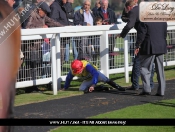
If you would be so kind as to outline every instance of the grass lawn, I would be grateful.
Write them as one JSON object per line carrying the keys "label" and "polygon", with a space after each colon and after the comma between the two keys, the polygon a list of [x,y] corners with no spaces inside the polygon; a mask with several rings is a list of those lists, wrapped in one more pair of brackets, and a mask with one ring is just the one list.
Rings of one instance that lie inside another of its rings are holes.
{"label": "grass lawn", "polygon": [[[166,100],[159,102],[150,103],[136,106],[131,106],[123,109],[110,112],[98,115],[90,118],[114,118],[157,118],[175,118],[174,110],[175,104],[175,99],[170,99],[172,100]],[[86,126],[67,126],[63,127],[60,127],[51,131],[52,132],[174,132],[175,130],[175,126],[90,126],[92,127]]]}
{"label": "grass lawn", "polygon": [[[53,92],[51,91],[45,91],[42,93],[32,93],[16,95],[15,98],[15,106],[23,105],[26,104],[40,102],[55,99],[66,97],[80,95],[84,93],[80,91],[78,91],[78,89],[81,83],[81,81],[77,80],[76,81],[72,81],[71,84],[69,91],[65,91],[61,92],[59,90],[57,95],[53,95]],[[110,79],[114,80],[117,83],[122,86],[128,87],[126,86],[131,86],[131,82],[129,83],[125,83],[125,78],[124,73],[120,73],[122,74],[112,74],[110,75]],[[175,79],[174,72],[175,74],[175,67],[173,66],[171,67],[165,67],[165,72],[166,80]],[[157,82],[156,75],[155,73],[154,78],[154,82]],[[61,83],[64,84],[64,82]],[[141,85],[141,80],[140,83]]]}

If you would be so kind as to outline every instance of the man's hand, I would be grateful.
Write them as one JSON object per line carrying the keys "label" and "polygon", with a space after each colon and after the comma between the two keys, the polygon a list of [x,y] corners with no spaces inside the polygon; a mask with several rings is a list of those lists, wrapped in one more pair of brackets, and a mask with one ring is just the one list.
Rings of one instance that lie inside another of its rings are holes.
{"label": "man's hand", "polygon": [[139,48],[137,48],[136,50],[135,48],[134,55],[135,53],[136,57],[139,52]]}
{"label": "man's hand", "polygon": [[93,85],[89,88],[89,92],[92,92],[94,89],[95,85]]}
{"label": "man's hand", "polygon": [[48,28],[48,26],[46,25],[44,25],[43,28]]}
{"label": "man's hand", "polygon": [[87,26],[91,26],[91,24],[87,23]]}
{"label": "man's hand", "polygon": [[120,38],[121,37],[120,34],[118,34],[115,36],[115,40],[116,39],[119,37]]}

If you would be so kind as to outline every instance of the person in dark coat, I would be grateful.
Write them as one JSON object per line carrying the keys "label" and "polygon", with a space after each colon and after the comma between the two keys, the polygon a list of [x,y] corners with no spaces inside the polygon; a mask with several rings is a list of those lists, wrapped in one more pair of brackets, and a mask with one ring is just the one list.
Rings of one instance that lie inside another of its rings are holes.
{"label": "person in dark coat", "polygon": [[63,8],[64,8],[68,19],[69,25],[74,25],[73,21],[74,17],[74,10],[72,5],[74,1],[75,0],[66,0],[65,4],[64,2],[63,4]]}
{"label": "person in dark coat", "polygon": [[100,7],[101,5],[100,4],[100,0],[96,0],[95,5],[95,6],[92,10],[92,12],[96,12]]}
{"label": "person in dark coat", "polygon": [[[64,9],[66,13],[68,20],[70,26],[74,26],[74,21],[73,23],[74,17],[74,10],[72,5],[74,2],[74,0],[63,0],[63,4],[62,6]],[[78,52],[76,46],[77,48],[77,45],[75,40],[72,36],[70,39],[70,40],[72,44],[72,48],[74,59],[77,59],[78,55]],[[70,50],[69,45],[71,44],[66,44],[65,57],[65,61],[68,62],[69,60],[69,48]]]}
{"label": "person in dark coat", "polygon": [[69,25],[68,19],[64,8],[61,6],[63,5],[62,0],[55,0],[50,6],[51,12],[49,13],[49,17],[62,24],[63,25],[67,26],[68,25]]}
{"label": "person in dark coat", "polygon": [[[125,19],[127,23],[126,25],[123,29],[121,33],[118,35],[116,36],[119,37],[125,38],[128,32],[134,27],[136,30],[137,32],[138,28],[139,23],[140,25],[139,14],[139,8],[138,3],[137,5],[138,0],[129,0],[125,3],[125,7],[124,11],[125,10],[127,15],[125,15],[126,17],[124,20],[125,22]],[[139,53],[138,55],[134,57],[133,64],[131,79],[132,85],[131,87],[126,90],[138,90],[139,88],[139,79],[140,73],[139,66],[140,68]],[[154,65],[152,65],[152,69],[151,80],[150,78],[151,83],[150,84],[153,89],[154,85],[153,81],[154,71]],[[134,38],[129,38],[132,39]],[[121,19],[123,20],[123,18]]]}
{"label": "person in dark coat", "polygon": [[167,52],[167,43],[166,39],[167,35],[167,23],[165,22],[146,22],[140,24],[137,31],[137,39],[135,53],[137,55],[139,51],[140,55],[139,57],[140,63],[140,69],[141,77],[143,85],[143,89],[142,93],[139,94],[142,95],[149,95],[151,91],[150,84],[150,78],[151,74],[152,64],[155,63],[155,66],[157,75],[158,83],[158,87],[157,91],[156,96],[164,96],[165,89],[166,87],[164,71],[163,60],[163,54],[166,54]]}
{"label": "person in dark coat", "polygon": [[95,17],[99,17],[100,16],[101,17],[103,21],[103,25],[113,24],[117,24],[117,20],[115,16],[115,12],[110,8],[107,6],[109,5],[108,0],[103,0],[101,1],[101,5],[100,9],[99,7],[97,11],[93,12],[93,13]]}
{"label": "person in dark coat", "polygon": [[[62,24],[63,25],[68,26],[69,24],[68,18],[66,14],[65,8],[63,6],[63,0],[56,0],[50,5],[51,13],[50,12],[49,17]],[[64,63],[64,57],[66,44],[69,44],[70,43],[70,39],[66,38],[61,38],[61,42],[60,46],[61,52],[61,65],[65,64]]]}

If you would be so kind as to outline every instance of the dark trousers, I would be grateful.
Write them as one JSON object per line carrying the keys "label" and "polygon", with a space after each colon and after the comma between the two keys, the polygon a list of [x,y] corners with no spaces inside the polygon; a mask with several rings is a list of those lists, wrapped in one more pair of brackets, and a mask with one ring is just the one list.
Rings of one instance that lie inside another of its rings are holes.
{"label": "dark trousers", "polygon": [[[132,87],[136,89],[140,88],[139,87],[139,83],[140,71],[140,65],[139,54],[136,56],[135,57],[133,63],[132,73],[131,77]],[[152,68],[150,80],[150,84],[151,90],[154,86],[153,78],[154,74],[154,65],[152,65]]]}

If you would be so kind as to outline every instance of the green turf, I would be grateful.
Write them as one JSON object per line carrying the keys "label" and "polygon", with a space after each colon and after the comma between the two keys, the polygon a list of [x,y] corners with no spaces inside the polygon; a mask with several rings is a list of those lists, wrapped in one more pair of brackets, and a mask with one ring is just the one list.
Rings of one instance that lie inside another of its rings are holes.
{"label": "green turf", "polygon": [[[83,92],[78,91],[78,89],[82,81],[78,80],[74,80],[76,81],[72,81],[71,84],[70,89],[67,91],[60,92],[59,90],[57,95],[53,95],[53,92],[51,91],[44,91],[42,95],[42,93],[34,93],[24,94],[16,95],[15,98],[15,106],[19,106],[20,105],[32,103],[45,101],[48,100],[56,99],[66,97],[72,96],[79,95],[83,94]],[[124,73],[119,73],[121,74],[112,74],[108,77],[113,80],[117,83],[122,86],[127,86],[125,87],[131,86],[131,82],[129,83],[125,83],[125,78]],[[165,74],[166,80],[173,79],[175,79],[174,72],[175,74],[175,67],[173,66],[169,67],[165,67]],[[155,73],[154,78],[154,82],[157,82],[156,75]],[[64,83],[65,82],[62,82],[62,88]],[[140,84],[142,84],[141,80],[140,79]]]}
{"label": "green turf", "polygon": [[[90,118],[100,118],[105,119],[110,118],[130,118],[134,119],[139,118],[175,118],[174,110],[175,104],[175,99],[170,99],[172,100],[165,100],[160,102],[156,102],[140,105],[136,106],[132,106],[122,109],[106,113],[102,114],[92,117]],[[50,132],[173,132],[175,131],[175,127],[173,126],[90,126],[64,126],[66,127],[61,127],[53,130]]]}
{"label": "green turf", "polygon": [[78,88],[77,91],[72,91],[60,92],[58,91],[57,95],[53,95],[53,92],[51,91],[45,91],[42,93],[34,93],[24,94],[16,95],[15,98],[15,106],[23,105],[25,104],[36,103],[49,100],[57,99],[61,98],[66,97],[74,96],[83,94],[83,92],[78,91]]}

